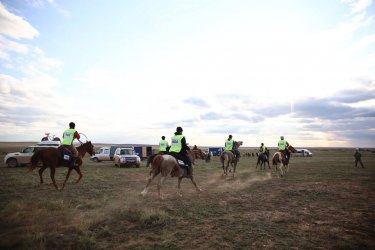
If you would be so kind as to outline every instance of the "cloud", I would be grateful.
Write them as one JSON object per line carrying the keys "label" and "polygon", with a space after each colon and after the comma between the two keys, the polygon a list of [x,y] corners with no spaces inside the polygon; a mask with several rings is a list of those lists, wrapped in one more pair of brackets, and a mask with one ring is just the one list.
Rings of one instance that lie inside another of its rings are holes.
{"label": "cloud", "polygon": [[15,15],[7,10],[5,6],[0,2],[0,33],[1,33],[11,38],[18,39],[24,38],[28,39],[32,39],[39,35],[39,32],[33,27],[25,20],[21,17]]}
{"label": "cloud", "polygon": [[200,107],[206,108],[210,106],[202,99],[194,97],[190,97],[192,98],[185,99],[184,102],[190,104]]}
{"label": "cloud", "polygon": [[371,6],[372,2],[372,0],[343,0],[340,2],[349,4],[349,5],[351,9],[351,13],[353,14],[364,11],[369,7]]}

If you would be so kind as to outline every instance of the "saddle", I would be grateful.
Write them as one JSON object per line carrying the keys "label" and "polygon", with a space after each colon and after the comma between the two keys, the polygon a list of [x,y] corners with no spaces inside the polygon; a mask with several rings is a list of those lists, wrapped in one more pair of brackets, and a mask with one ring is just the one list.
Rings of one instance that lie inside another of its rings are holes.
{"label": "saddle", "polygon": [[68,148],[61,146],[60,149],[62,161],[63,163],[68,165],[72,163],[73,158],[73,154]]}

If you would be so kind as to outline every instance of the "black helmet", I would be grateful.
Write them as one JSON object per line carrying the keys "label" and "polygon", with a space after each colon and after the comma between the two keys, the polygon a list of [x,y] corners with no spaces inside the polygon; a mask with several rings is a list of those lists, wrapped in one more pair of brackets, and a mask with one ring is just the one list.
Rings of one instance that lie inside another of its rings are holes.
{"label": "black helmet", "polygon": [[261,145],[264,145],[264,143],[261,143]]}
{"label": "black helmet", "polygon": [[70,128],[75,128],[75,123],[74,122],[70,122],[69,125]]}
{"label": "black helmet", "polygon": [[183,131],[182,127],[177,127],[176,130],[176,132],[183,132]]}
{"label": "black helmet", "polygon": [[165,138],[165,136],[160,137],[164,140]]}
{"label": "black helmet", "polygon": [[232,138],[232,135],[229,135],[229,138]]}

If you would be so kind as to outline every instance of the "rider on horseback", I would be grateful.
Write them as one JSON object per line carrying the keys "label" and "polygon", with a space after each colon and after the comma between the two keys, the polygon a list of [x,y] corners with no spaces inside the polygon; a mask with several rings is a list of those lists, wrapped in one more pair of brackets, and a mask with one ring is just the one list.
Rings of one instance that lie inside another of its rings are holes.
{"label": "rider on horseback", "polygon": [[225,142],[225,150],[231,151],[233,152],[236,159],[238,159],[240,156],[238,149],[234,147],[235,142],[232,138],[232,135],[229,135],[227,140]]}
{"label": "rider on horseback", "polygon": [[263,154],[265,158],[266,162],[268,159],[266,152],[266,146],[265,148],[264,143],[261,143],[260,149],[259,150],[260,154]]}
{"label": "rider on horseback", "polygon": [[187,145],[186,140],[184,135],[182,135],[183,130],[181,127],[177,127],[173,137],[171,137],[171,146],[169,150],[170,154],[174,156],[176,158],[183,161],[187,167],[187,175],[191,175],[191,171],[192,165],[191,161],[187,154],[187,150],[191,150],[190,149]]}
{"label": "rider on horseback", "polygon": [[169,145],[167,140],[165,140],[165,136],[162,136],[160,141],[159,142],[159,148],[160,152],[168,152]]}
{"label": "rider on horseback", "polygon": [[284,138],[284,136],[280,136],[280,139],[278,143],[278,150],[282,153],[285,158],[289,160],[290,156],[290,153],[288,149],[289,144]]}
{"label": "rider on horseback", "polygon": [[74,139],[77,139],[79,142],[80,137],[79,133],[75,130],[75,124],[74,122],[70,122],[69,125],[69,129],[66,129],[63,133],[63,139],[62,146],[68,149],[72,154],[72,166],[74,167],[76,163],[76,159],[78,158],[78,152],[76,148],[74,147],[73,143]]}

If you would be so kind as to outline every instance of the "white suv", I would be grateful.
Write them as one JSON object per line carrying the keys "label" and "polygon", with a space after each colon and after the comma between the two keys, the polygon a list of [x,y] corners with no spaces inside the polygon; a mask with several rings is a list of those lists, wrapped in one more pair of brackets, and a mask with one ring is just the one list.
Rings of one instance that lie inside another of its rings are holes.
{"label": "white suv", "polygon": [[134,166],[138,168],[140,165],[141,160],[140,158],[135,152],[134,148],[127,148],[119,147],[121,148],[117,148],[114,154],[114,162],[115,166],[122,167],[127,167]]}
{"label": "white suv", "polygon": [[56,145],[33,145],[35,146],[30,146],[25,148],[20,152],[10,153],[6,154],[4,158],[4,163],[5,163],[10,167],[15,167],[30,164],[30,160],[33,154],[38,151],[42,149],[45,149],[51,147],[59,147]]}

